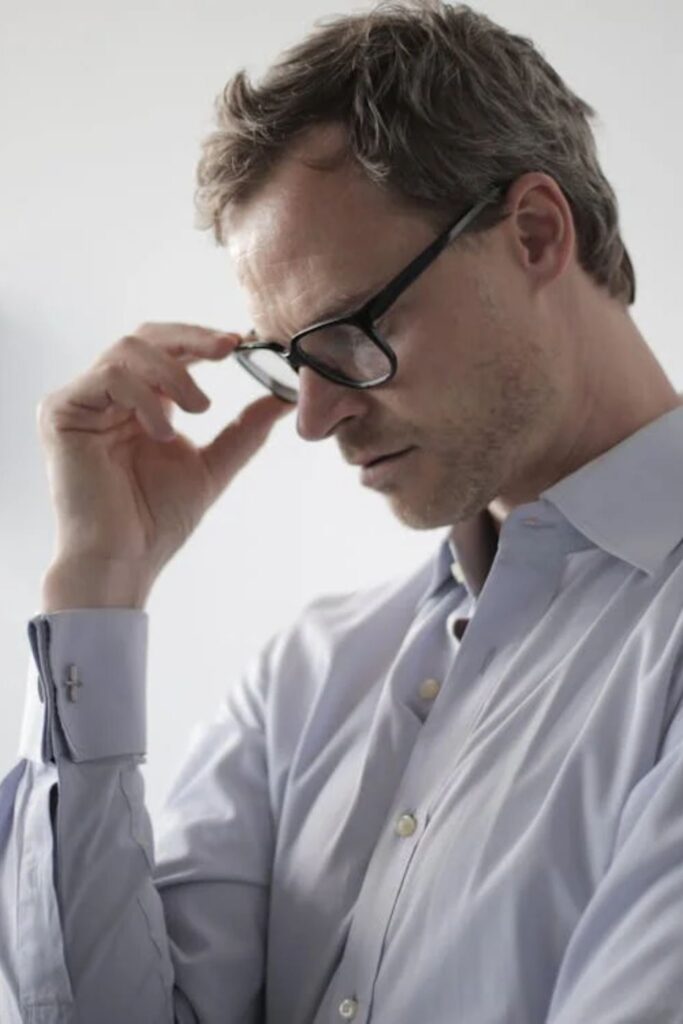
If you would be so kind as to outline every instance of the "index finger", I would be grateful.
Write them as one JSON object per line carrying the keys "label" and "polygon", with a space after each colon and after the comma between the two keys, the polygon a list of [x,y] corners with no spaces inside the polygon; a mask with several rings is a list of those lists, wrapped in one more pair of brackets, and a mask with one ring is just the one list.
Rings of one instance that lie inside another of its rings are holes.
{"label": "index finger", "polygon": [[135,332],[138,336],[150,341],[185,365],[191,365],[202,360],[220,360],[230,354],[242,341],[242,336],[236,332],[228,332],[193,324],[175,323],[145,323]]}

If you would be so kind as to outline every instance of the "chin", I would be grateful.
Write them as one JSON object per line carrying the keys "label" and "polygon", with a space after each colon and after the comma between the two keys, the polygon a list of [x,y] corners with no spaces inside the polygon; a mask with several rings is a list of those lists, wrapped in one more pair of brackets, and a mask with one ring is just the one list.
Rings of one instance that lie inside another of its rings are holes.
{"label": "chin", "polygon": [[438,481],[439,486],[426,486],[424,478],[414,490],[407,487],[398,487],[385,493],[393,512],[397,519],[410,529],[419,530],[431,530],[453,525],[471,518],[487,506],[489,500],[487,488],[480,486],[480,482],[470,482],[469,486],[463,486],[452,481],[447,482],[442,479]]}
{"label": "chin", "polygon": [[396,495],[390,496],[389,501],[393,512],[397,519],[410,529],[419,530],[432,530],[440,527],[452,525],[454,521],[454,510],[441,507],[424,500],[417,499],[414,503],[407,501],[405,495]]}

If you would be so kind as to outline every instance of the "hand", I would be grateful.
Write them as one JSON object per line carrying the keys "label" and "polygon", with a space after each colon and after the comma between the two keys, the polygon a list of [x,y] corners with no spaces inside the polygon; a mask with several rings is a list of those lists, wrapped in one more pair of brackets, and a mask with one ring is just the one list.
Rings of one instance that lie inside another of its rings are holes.
{"label": "hand", "polygon": [[251,403],[206,446],[200,449],[182,435],[174,436],[171,421],[174,402],[189,413],[205,411],[211,402],[185,368],[202,360],[224,360],[240,342],[240,337],[193,325],[149,322],[114,344],[78,379],[43,399],[38,407],[38,428],[45,453],[51,494],[57,518],[57,537],[53,568],[66,566],[115,567],[118,574],[130,572],[145,595],[163,566],[193,532],[203,516],[235,476],[263,444],[276,420],[295,407],[269,394]]}

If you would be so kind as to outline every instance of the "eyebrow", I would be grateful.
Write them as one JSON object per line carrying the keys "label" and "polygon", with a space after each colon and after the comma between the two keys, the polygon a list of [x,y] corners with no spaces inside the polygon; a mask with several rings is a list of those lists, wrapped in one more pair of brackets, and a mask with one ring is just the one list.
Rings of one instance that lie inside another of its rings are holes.
{"label": "eyebrow", "polygon": [[368,290],[366,287],[364,290],[349,294],[336,300],[317,314],[316,318],[310,321],[311,324],[322,322],[353,313],[375,294],[378,289]]}
{"label": "eyebrow", "polygon": [[[365,289],[351,294],[347,293],[342,297],[338,298],[325,307],[322,311],[318,312],[314,319],[310,319],[306,325],[300,329],[304,330],[313,325],[344,316],[349,315],[357,310],[366,302],[375,295],[381,285],[372,290]],[[256,341],[272,341],[277,339],[261,337],[253,327],[248,333],[246,337]]]}

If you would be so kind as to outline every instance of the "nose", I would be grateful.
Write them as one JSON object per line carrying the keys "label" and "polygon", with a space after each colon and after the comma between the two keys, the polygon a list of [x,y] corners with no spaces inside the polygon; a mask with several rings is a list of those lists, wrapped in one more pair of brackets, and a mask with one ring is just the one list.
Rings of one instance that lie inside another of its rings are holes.
{"label": "nose", "polygon": [[302,439],[311,441],[320,440],[332,435],[342,420],[359,414],[365,400],[363,391],[343,386],[325,378],[308,367],[302,366],[299,371],[299,392],[298,396],[296,430]]}

